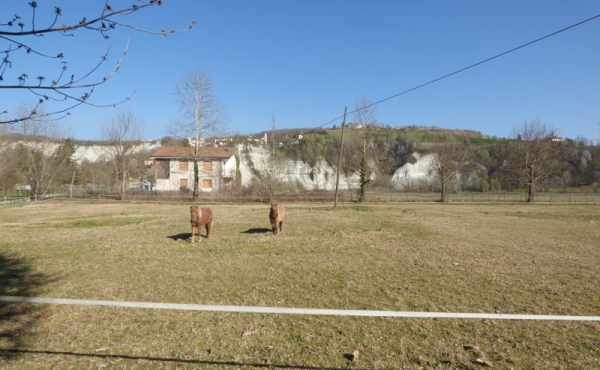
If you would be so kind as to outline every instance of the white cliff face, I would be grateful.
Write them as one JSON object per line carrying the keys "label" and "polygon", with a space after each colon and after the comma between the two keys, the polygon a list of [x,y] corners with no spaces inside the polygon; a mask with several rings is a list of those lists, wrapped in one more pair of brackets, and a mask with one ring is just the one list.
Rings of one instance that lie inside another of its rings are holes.
{"label": "white cliff face", "polygon": [[[280,175],[280,180],[306,190],[334,190],[336,181],[336,169],[327,162],[323,160],[318,161],[314,167],[300,161],[288,160],[279,166],[276,171]],[[416,160],[415,164],[408,163],[398,169],[391,178],[392,185],[401,190],[414,189],[433,184],[435,180],[435,175],[432,166],[432,156],[428,154],[423,156],[415,152],[413,156]],[[268,172],[268,163],[270,156],[269,152],[262,146],[258,145],[245,146],[240,144],[237,149],[240,156],[240,171],[242,179],[242,186],[249,186],[255,177],[248,159],[252,162],[254,169],[262,173]],[[354,173],[348,178],[342,173],[340,177],[340,189],[357,189],[359,185],[359,173]]]}
{"label": "white cliff face", "polygon": [[[103,156],[105,156],[108,151],[109,147],[100,145],[75,145],[75,152],[72,157],[74,161],[75,161],[79,164],[86,159],[90,162],[97,162],[101,160]],[[154,151],[161,146],[160,141],[148,141],[150,142],[145,142],[135,148],[135,152],[147,150],[150,151]],[[39,149],[43,150],[47,155],[51,155],[61,146],[56,143],[49,142],[44,144]],[[18,144],[12,143],[9,146],[13,148]]]}
{"label": "white cliff face", "polygon": [[422,155],[415,152],[413,156],[417,160],[414,164],[408,163],[396,170],[391,180],[392,184],[397,188],[403,190],[408,189],[412,189],[432,184],[435,180],[435,176],[432,164],[432,154]]}
{"label": "white cliff face", "polygon": [[[74,159],[79,163],[86,159],[90,162],[96,162],[101,160],[102,156],[106,155],[108,147],[99,145],[94,145],[90,146],[76,146],[76,150],[73,156]],[[161,145],[160,141],[149,141],[141,144],[135,148],[135,152],[144,151],[154,151],[158,149]]]}
{"label": "white cliff face", "polygon": [[[299,161],[287,160],[277,166],[276,173],[280,180],[305,190],[335,190],[336,180],[336,169],[324,160],[318,161],[315,166]],[[436,181],[431,164],[431,155],[421,155],[413,153],[417,161],[413,164],[408,163],[398,169],[391,179],[391,183],[397,188],[402,190],[429,185]],[[240,163],[239,168],[242,186],[249,186],[255,176],[252,168],[264,174],[268,171],[270,155],[264,146],[241,144],[237,146]],[[88,146],[82,145],[77,147],[73,159],[79,163],[86,159],[91,162],[101,161],[107,150],[106,146],[96,145]],[[356,189],[359,187],[359,174],[355,173],[347,177],[342,173],[340,177],[340,190]],[[135,151],[147,150],[152,152],[160,147],[160,141],[143,142]],[[59,145],[50,143],[45,149],[50,153],[57,149]]]}
{"label": "white cliff face", "polygon": [[[292,160],[287,160],[277,166],[276,172],[282,181],[306,190],[334,190],[336,183],[336,169],[324,160],[318,161],[314,167],[304,162]],[[268,168],[270,155],[264,147],[254,145],[250,146],[238,145],[238,151],[240,158],[240,171],[242,179],[242,186],[249,186],[255,176],[251,168],[251,161],[255,170],[262,173],[268,172]],[[345,189],[353,189],[358,187],[358,175],[354,174],[348,178],[341,173],[340,180],[340,188]]]}
{"label": "white cliff face", "polygon": [[[285,181],[292,184],[296,184],[307,190],[335,190],[337,170],[324,160],[319,160],[313,168],[306,163],[295,161],[287,161],[285,166],[287,175]],[[339,185],[341,189],[354,189],[358,187],[358,175],[354,174],[348,178],[341,174],[340,175]]]}

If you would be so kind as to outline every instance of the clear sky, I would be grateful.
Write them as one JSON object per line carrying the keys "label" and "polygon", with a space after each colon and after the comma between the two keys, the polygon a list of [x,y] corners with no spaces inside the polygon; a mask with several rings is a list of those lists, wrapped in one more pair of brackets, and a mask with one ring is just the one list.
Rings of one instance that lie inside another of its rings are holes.
{"label": "clear sky", "polygon": [[[363,95],[374,103],[600,14],[600,0],[458,0],[454,1],[348,0],[254,0],[163,0],[163,5],[144,10],[123,20],[151,30],[185,28],[193,20],[199,23],[190,32],[165,36],[144,34],[123,27],[112,33],[109,41],[89,32],[69,37],[51,36],[31,41],[49,53],[64,52],[71,74],[91,68],[110,45],[109,63],[118,61],[130,35],[129,49],[119,72],[97,90],[92,101],[98,104],[113,103],[136,91],[131,101],[123,105],[145,122],[145,136],[149,139],[158,139],[168,134],[165,128],[178,113],[173,94],[175,82],[188,70],[201,66],[210,72],[218,100],[228,108],[228,132],[247,134],[271,129],[272,113],[276,115],[276,128],[309,128],[340,125],[345,105],[352,111],[355,100]],[[538,120],[557,130],[560,136],[574,138],[581,136],[597,142],[600,137],[600,17],[592,21],[414,91],[383,102],[376,107],[379,123],[392,126],[416,125],[475,130],[490,136],[509,137],[512,127],[525,121]],[[115,116],[116,109],[78,107],[62,122],[71,129],[70,136],[83,140],[99,139],[99,126]],[[60,6],[64,14],[61,23],[97,16],[105,1],[98,0],[38,0],[36,24],[43,27],[43,13],[51,13],[54,6]],[[34,100],[27,92],[0,89],[0,109],[14,112],[19,103]],[[13,54],[13,73],[41,65]],[[12,3],[2,5],[2,18],[14,13],[27,20],[26,13]],[[111,4],[115,9],[131,4],[133,0],[112,0]],[[34,76],[40,73],[31,68],[27,74]],[[100,70],[105,75],[110,68],[108,64]]]}

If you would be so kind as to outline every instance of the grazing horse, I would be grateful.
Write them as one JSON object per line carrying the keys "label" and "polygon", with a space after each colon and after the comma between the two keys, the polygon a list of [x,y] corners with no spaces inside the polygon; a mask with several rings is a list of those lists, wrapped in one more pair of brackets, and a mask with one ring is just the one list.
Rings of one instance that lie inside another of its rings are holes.
{"label": "grazing horse", "polygon": [[276,203],[271,203],[271,206],[269,216],[270,221],[272,229],[274,235],[276,235],[283,231],[283,221],[285,214],[285,209],[283,205],[279,205]]}
{"label": "grazing horse", "polygon": [[200,208],[197,206],[191,206],[190,209],[191,217],[191,221],[190,219],[192,233],[191,236],[191,242],[195,242],[194,233],[194,229],[197,228],[198,241],[201,242],[201,228],[204,224],[206,228],[206,238],[209,239],[212,231],[213,223],[213,212],[211,208]]}

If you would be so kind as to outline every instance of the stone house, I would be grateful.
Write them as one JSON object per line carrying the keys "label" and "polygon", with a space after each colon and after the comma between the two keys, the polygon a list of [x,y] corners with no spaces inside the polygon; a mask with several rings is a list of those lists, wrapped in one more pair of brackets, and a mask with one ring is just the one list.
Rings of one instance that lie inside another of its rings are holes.
{"label": "stone house", "polygon": [[[158,191],[178,191],[182,189],[193,189],[194,181],[194,147],[162,146],[152,154],[150,158],[153,162],[154,172],[154,189]],[[237,167],[235,155],[238,149],[225,147],[198,147],[199,190],[203,192],[217,191],[229,186],[235,182]]]}

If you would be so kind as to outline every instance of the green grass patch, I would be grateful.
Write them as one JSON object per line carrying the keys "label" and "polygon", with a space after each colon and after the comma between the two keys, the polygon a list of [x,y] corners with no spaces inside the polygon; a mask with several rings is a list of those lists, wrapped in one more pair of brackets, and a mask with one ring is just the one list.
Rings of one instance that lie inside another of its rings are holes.
{"label": "green grass patch", "polygon": [[60,222],[52,224],[47,224],[46,227],[61,228],[87,228],[110,227],[115,227],[131,225],[138,225],[146,221],[150,221],[150,218],[123,218],[116,217],[110,218],[89,219],[70,221]]}

